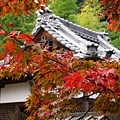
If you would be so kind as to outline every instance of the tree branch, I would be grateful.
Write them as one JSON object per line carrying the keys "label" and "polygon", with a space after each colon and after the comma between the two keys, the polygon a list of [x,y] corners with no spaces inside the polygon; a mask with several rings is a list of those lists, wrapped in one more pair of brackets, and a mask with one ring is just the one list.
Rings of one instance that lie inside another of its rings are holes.
{"label": "tree branch", "polygon": [[87,111],[86,111],[84,115],[77,119],[78,120],[83,120],[84,118],[93,106],[92,104]]}
{"label": "tree branch", "polygon": [[[76,99],[72,101],[67,104],[66,104],[61,108],[59,113],[56,115],[55,120],[56,120],[59,115],[60,115],[61,111],[63,111],[65,107],[70,105],[71,104],[80,100],[81,99],[84,99],[82,101],[86,100],[91,96],[95,94],[96,93],[92,93],[92,94],[85,96],[84,96],[79,99]],[[88,110],[87,114],[89,112]],[[90,107],[89,110],[91,109]],[[85,113],[85,115],[86,115],[86,114]]]}
{"label": "tree branch", "polygon": [[[65,67],[71,71],[77,72],[73,70],[62,63],[57,60],[56,60],[52,58],[48,57],[48,56],[47,53],[45,57],[44,55],[44,57],[55,62]],[[47,56],[47,57],[46,57],[46,56]]]}

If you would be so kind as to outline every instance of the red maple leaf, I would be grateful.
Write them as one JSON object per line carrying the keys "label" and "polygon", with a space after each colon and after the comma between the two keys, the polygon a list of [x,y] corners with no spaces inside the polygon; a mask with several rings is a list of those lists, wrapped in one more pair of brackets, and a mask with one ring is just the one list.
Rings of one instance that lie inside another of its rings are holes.
{"label": "red maple leaf", "polygon": [[23,57],[23,52],[19,52],[21,53],[18,53],[16,57],[16,61],[19,62]]}
{"label": "red maple leaf", "polygon": [[20,35],[16,36],[16,39],[20,40],[24,40],[25,42],[25,44],[32,43],[33,43],[33,36],[28,34],[18,34]]}
{"label": "red maple leaf", "polygon": [[72,75],[67,76],[62,79],[67,82],[64,84],[64,87],[71,88],[71,89],[76,87],[81,88],[83,81],[85,81],[85,76],[80,75],[80,71],[78,71]]}
{"label": "red maple leaf", "polygon": [[14,25],[11,21],[8,25],[8,26],[13,27],[14,27]]}
{"label": "red maple leaf", "polygon": [[113,68],[109,69],[98,70],[98,73],[101,75],[99,76],[108,77],[109,74],[114,74],[115,73],[115,69]]}
{"label": "red maple leaf", "polygon": [[102,0],[101,3],[104,4],[108,1],[106,0]]}
{"label": "red maple leaf", "polygon": [[0,34],[1,35],[5,35],[7,33],[5,31],[1,29]]}

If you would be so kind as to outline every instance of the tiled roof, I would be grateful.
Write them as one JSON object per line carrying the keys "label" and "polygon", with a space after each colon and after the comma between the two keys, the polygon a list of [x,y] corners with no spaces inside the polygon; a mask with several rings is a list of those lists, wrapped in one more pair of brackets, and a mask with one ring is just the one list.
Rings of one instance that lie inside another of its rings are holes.
{"label": "tiled roof", "polygon": [[73,54],[82,58],[85,57],[88,51],[87,50],[87,46],[93,45],[98,46],[98,53],[97,55],[101,58],[105,57],[107,52],[115,53],[113,54],[112,54],[111,58],[115,58],[116,59],[120,57],[120,51],[116,48],[112,46],[109,42],[110,38],[108,37],[107,33],[103,32],[96,32],[82,27],[57,16],[53,14],[50,10],[46,8],[43,12],[43,10],[38,11],[38,16],[36,26],[33,31],[33,33],[36,37],[37,33],[39,33],[41,29],[39,28],[43,28],[45,30],[55,38],[56,38],[56,40],[75,53]]}

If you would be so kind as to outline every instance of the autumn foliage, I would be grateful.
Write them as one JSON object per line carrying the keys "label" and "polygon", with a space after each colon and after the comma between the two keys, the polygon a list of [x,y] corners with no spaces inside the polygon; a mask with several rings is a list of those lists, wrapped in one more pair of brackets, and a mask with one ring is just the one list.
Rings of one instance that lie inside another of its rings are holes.
{"label": "autumn foliage", "polygon": [[41,7],[39,6],[42,4],[47,4],[48,2],[48,0],[37,0],[37,2],[34,2],[34,0],[1,0],[0,3],[0,16],[3,16],[9,13],[11,13],[15,15],[16,16],[19,14],[27,14],[31,12],[33,9],[35,11],[36,10]]}
{"label": "autumn foliage", "polygon": [[[76,107],[76,101],[74,98],[84,92],[87,92],[88,94],[87,98],[94,94],[99,93],[98,97],[95,100],[94,106],[94,110],[99,112],[103,114],[120,114],[120,66],[119,61],[109,60],[101,60],[97,61],[89,60],[87,61],[73,56],[72,52],[68,51],[61,50],[53,49],[52,53],[49,50],[49,46],[43,46],[34,42],[34,36],[32,35],[21,33],[20,31],[16,31],[6,32],[0,24],[0,35],[5,36],[7,39],[6,43],[0,47],[2,52],[0,54],[0,60],[4,62],[4,64],[0,66],[0,78],[4,79],[8,78],[12,78],[12,80],[20,80],[21,77],[26,79],[26,76],[31,76],[34,84],[32,87],[32,93],[27,99],[26,104],[27,110],[30,114],[27,120],[36,120],[38,119],[43,120],[59,118],[59,119],[64,118],[68,116],[72,109]],[[0,3],[1,6],[3,2],[5,7],[8,2],[8,7],[12,4],[15,5],[10,1],[5,0]],[[2,16],[8,12],[3,11],[3,6],[0,10],[2,11]],[[33,5],[32,1],[28,1],[28,5],[32,4]],[[11,22],[9,27],[14,26]],[[16,6],[18,2],[17,0],[12,1],[16,2]],[[27,8],[23,8],[23,11],[26,11]],[[21,0],[19,5],[23,4]],[[103,3],[107,2],[107,0],[104,0]],[[9,8],[10,9],[16,9],[14,8]],[[120,1],[118,0],[115,2]],[[15,14],[13,10],[14,15]]]}
{"label": "autumn foliage", "polygon": [[113,30],[120,31],[120,0],[101,0],[101,2],[103,6],[103,10],[104,14],[107,18],[108,23],[109,21],[108,29]]}
{"label": "autumn foliage", "polygon": [[[4,30],[5,34],[4,35],[8,38],[7,42],[2,46],[3,50],[0,56],[0,60],[4,60],[4,65],[0,66],[0,77],[4,79],[5,77],[11,78],[14,80],[18,80],[22,77],[25,79],[30,74],[33,78],[34,84],[32,90],[32,95],[28,98],[26,103],[27,109],[30,113],[28,120],[30,119],[34,120],[38,118],[42,120],[49,118],[49,119],[58,118],[64,118],[70,113],[71,109],[75,107],[75,102],[72,101],[76,95],[80,94],[85,91],[89,93],[89,98],[91,93],[94,94],[99,93],[99,95],[95,102],[94,106],[95,110],[105,114],[106,113],[119,114],[120,112],[119,104],[120,98],[120,66],[119,62],[113,61],[108,61],[104,60],[95,62],[91,60],[87,61],[85,60],[81,60],[78,58],[73,56],[72,52],[65,52],[61,49],[58,54],[56,51],[58,50],[49,51],[49,46],[43,47],[38,44],[34,43],[34,36],[28,34],[24,34],[17,31],[13,31],[7,34]],[[113,110],[113,105],[116,106]]]}

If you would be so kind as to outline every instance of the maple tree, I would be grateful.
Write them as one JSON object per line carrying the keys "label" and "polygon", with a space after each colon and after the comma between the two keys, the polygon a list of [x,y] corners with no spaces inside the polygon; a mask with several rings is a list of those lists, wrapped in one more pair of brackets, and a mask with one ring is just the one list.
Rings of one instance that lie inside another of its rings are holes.
{"label": "maple tree", "polygon": [[1,12],[0,16],[3,16],[9,13],[11,13],[15,15],[16,16],[19,14],[27,14],[31,12],[33,9],[35,11],[36,10],[41,7],[39,6],[42,4],[47,4],[48,2],[48,0],[36,0],[36,2],[33,0],[1,0],[0,3],[0,14]]}
{"label": "maple tree", "polygon": [[[0,35],[7,37],[6,43],[1,46],[2,50],[0,54],[0,60],[4,61],[4,64],[0,68],[0,78],[4,79],[5,77],[11,78],[14,80],[19,80],[22,76],[25,80],[29,74],[33,78],[34,84],[32,87],[32,93],[27,99],[26,104],[27,110],[30,114],[27,120],[34,120],[39,119],[43,120],[47,119],[66,118],[74,107],[76,107],[76,101],[75,96],[88,91],[89,95],[84,97],[88,98],[94,94],[99,93],[98,97],[95,99],[95,103],[94,105],[95,111],[101,112],[103,115],[108,113],[113,114],[120,114],[120,73],[120,66],[119,61],[109,60],[103,60],[95,61],[91,60],[87,61],[85,60],[81,60],[78,58],[73,56],[72,52],[68,51],[66,52],[62,50],[59,51],[55,49],[51,52],[49,50],[49,46],[43,46],[34,42],[34,37],[33,35],[21,33],[20,31],[16,31],[6,32],[0,24]],[[10,22],[10,26],[14,26]],[[24,8],[23,11],[27,11]],[[8,12],[4,13],[5,14]]]}
{"label": "maple tree", "polygon": [[[1,35],[6,35],[8,38],[7,42],[2,46],[3,50],[0,56],[0,60],[4,60],[4,65],[0,67],[1,72],[0,73],[0,77],[4,78],[7,77],[11,78],[14,80],[19,79],[23,76],[25,80],[26,75],[32,75],[35,83],[32,88],[32,95],[28,98],[26,103],[27,109],[30,113],[29,119],[35,120],[36,119],[45,119],[62,118],[67,117],[68,113],[70,113],[72,108],[76,106],[76,102],[72,100],[76,95],[80,94],[85,91],[89,93],[89,97],[94,94],[99,93],[99,95],[95,102],[95,110],[104,113],[120,114],[119,102],[120,100],[120,66],[119,62],[113,61],[99,61],[95,62],[91,60],[88,61],[84,60],[79,60],[76,56],[75,58],[71,52],[67,52],[61,51],[60,53],[56,53],[56,50],[50,52],[48,47],[41,46],[38,44],[34,43],[34,36],[26,34],[23,34],[17,31],[13,31],[9,33],[3,32],[5,33]],[[9,61],[9,65],[5,64]],[[16,44],[20,42],[21,44]],[[115,106],[114,108],[113,110],[113,106]]]}
{"label": "maple tree", "polygon": [[108,29],[113,30],[120,31],[120,0],[101,0],[101,2],[103,6],[104,15],[107,17],[107,21],[109,22]]}

